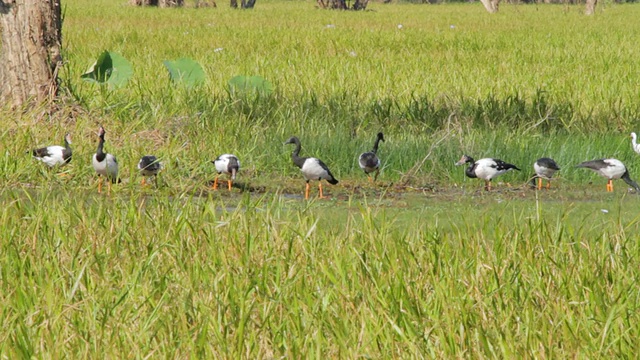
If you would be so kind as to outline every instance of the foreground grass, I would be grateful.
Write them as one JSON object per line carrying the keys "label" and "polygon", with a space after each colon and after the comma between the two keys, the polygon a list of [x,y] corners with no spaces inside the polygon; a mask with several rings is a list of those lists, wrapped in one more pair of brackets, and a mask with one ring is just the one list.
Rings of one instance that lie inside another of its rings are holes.
{"label": "foreground grass", "polygon": [[[638,217],[623,209],[637,206],[638,199],[618,196],[570,205],[546,201],[520,200],[506,195],[506,203],[480,195],[454,202],[405,196],[401,210],[395,200],[341,201],[304,203],[277,195],[228,199],[217,197],[170,197],[148,194],[107,197],[76,193],[72,188],[53,191],[3,191],[1,269],[2,298],[0,352],[9,357],[84,357],[99,353],[108,357],[294,357],[513,357],[624,357],[637,352],[638,325]],[[470,204],[483,204],[470,211]]]}

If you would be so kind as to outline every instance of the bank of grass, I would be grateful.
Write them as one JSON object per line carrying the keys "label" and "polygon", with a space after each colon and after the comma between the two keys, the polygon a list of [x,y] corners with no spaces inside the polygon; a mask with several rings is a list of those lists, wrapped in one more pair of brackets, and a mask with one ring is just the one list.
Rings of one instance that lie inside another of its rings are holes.
{"label": "bank of grass", "polygon": [[99,354],[108,357],[204,357],[208,358],[337,357],[450,357],[465,356],[624,357],[637,352],[637,308],[638,246],[635,237],[639,217],[624,209],[638,205],[635,197],[621,196],[574,204],[507,198],[502,203],[494,197],[472,197],[451,202],[415,197],[406,198],[403,208],[373,199],[308,203],[274,194],[233,198],[177,196],[138,192],[107,197],[61,185],[53,191],[3,189],[1,272],[2,283],[1,352],[8,357],[84,357]]}
{"label": "bank of grass", "polygon": [[[497,16],[486,15],[479,4],[431,6],[371,4],[372,12],[357,13],[318,11],[311,2],[260,2],[254,11],[233,11],[220,4],[218,9],[138,9],[117,2],[73,0],[66,3],[64,33],[66,66],[63,71],[64,99],[77,102],[76,108],[63,103],[59,112],[4,113],[0,139],[0,248],[0,353],[7,357],[200,357],[205,358],[354,357],[633,357],[637,352],[638,217],[633,211],[640,199],[617,180],[614,194],[604,193],[604,179],[574,165],[585,160],[613,156],[625,162],[636,181],[640,174],[627,134],[637,124],[638,74],[635,68],[638,6],[606,6],[606,11],[590,18],[581,16],[581,7],[547,6],[504,6]],[[303,155],[321,157],[341,181],[340,186],[325,186],[331,201],[302,201],[303,181],[282,141],[295,134],[303,141]],[[119,52],[133,63],[136,75],[124,89],[100,90],[78,78],[103,49]],[[479,157],[499,157],[524,169],[498,178],[495,194],[483,194],[481,181],[465,178],[463,168],[453,166],[463,153]],[[95,151],[99,123],[107,128],[106,149],[118,157],[123,180],[110,196],[97,194],[90,159]],[[24,152],[32,147],[60,143],[65,132],[72,132],[74,157],[63,178],[39,165]],[[187,90],[169,85],[161,60],[191,56],[205,67],[208,80],[203,88]],[[277,85],[273,96],[258,99],[229,97],[225,89],[227,79],[239,74],[262,75]],[[239,156],[243,166],[233,193],[209,190],[214,174],[210,160],[228,151]],[[537,195],[525,186],[537,157],[553,156],[562,168],[552,190]],[[370,149],[376,132],[384,130],[387,140],[379,149],[384,167],[377,186],[368,185],[356,162],[359,153]],[[159,187],[140,188],[135,166],[143,154],[156,154],[165,164]]]}

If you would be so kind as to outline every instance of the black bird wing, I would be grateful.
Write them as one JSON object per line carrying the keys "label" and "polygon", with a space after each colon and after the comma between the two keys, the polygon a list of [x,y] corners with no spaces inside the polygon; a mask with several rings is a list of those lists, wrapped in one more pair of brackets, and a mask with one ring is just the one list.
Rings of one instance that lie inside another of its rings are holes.
{"label": "black bird wing", "polygon": [[32,153],[34,157],[41,157],[39,158],[50,156],[51,154],[49,151],[48,147],[44,147],[42,148],[34,149],[32,152]]}
{"label": "black bird wing", "polygon": [[499,171],[505,171],[510,169],[521,170],[516,166],[512,164],[507,163],[499,159],[493,159],[493,160],[495,164],[490,166],[495,168]]}
{"label": "black bird wing", "polygon": [[335,178],[325,163],[321,160],[320,159],[316,159],[318,164],[326,171],[329,177],[327,180],[329,183],[334,185],[338,183],[338,180],[336,179]]}

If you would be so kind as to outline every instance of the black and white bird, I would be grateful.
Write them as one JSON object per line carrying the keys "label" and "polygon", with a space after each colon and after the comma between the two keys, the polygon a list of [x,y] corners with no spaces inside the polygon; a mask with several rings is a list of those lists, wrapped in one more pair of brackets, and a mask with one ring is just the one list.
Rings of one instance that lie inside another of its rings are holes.
{"label": "black and white bird", "polygon": [[156,156],[152,155],[144,155],[140,160],[137,167],[140,172],[142,176],[142,185],[146,185],[146,178],[150,177],[154,177],[157,187],[157,176],[162,167],[161,163],[159,161]]}
{"label": "black and white bird", "polygon": [[[555,173],[555,172],[561,170],[557,164],[553,159],[549,158],[540,158],[533,165],[535,173],[531,180],[534,186],[539,190],[543,189],[542,188],[543,179],[547,179],[547,184],[546,189],[550,189],[551,183],[551,179]],[[535,183],[537,178],[537,184]]]}
{"label": "black and white bird", "polygon": [[635,132],[632,132],[631,134],[632,144],[632,148],[636,153],[640,154],[640,144],[637,143],[637,136]]}
{"label": "black and white bird", "polygon": [[319,159],[311,157],[300,157],[299,155],[301,148],[301,143],[297,137],[291,137],[283,144],[295,144],[295,148],[291,155],[292,160],[295,165],[299,167],[306,181],[305,195],[305,199],[309,198],[310,185],[308,181],[315,180],[319,180],[319,198],[324,198],[323,193],[321,180],[324,179],[333,185],[338,184],[338,180],[334,177],[327,166]]}
{"label": "black and white bird", "polygon": [[103,180],[102,177],[106,178],[108,182],[108,191],[111,192],[111,184],[119,182],[118,173],[118,165],[116,157],[114,155],[103,152],[105,131],[101,125],[98,133],[99,141],[96,153],[92,156],[92,165],[100,177],[98,185],[98,192],[101,192]]}
{"label": "black and white bird", "polygon": [[510,164],[498,159],[490,158],[484,158],[476,161],[471,157],[467,155],[463,155],[461,159],[454,165],[458,166],[468,163],[471,165],[465,171],[466,176],[470,178],[479,178],[485,180],[485,190],[490,191],[491,189],[491,181],[492,179],[513,169],[520,170],[517,166]]}
{"label": "black and white bird", "polygon": [[71,161],[72,155],[71,142],[71,138],[69,133],[67,133],[64,138],[64,146],[54,145],[36,149],[32,150],[33,157],[41,161],[50,167],[61,166],[65,165]]}
{"label": "black and white bird", "polygon": [[583,162],[576,166],[580,168],[587,168],[594,171],[600,175],[608,179],[607,186],[607,192],[613,192],[613,185],[612,180],[617,179],[621,179],[636,190],[638,192],[640,192],[640,188],[636,182],[631,179],[628,170],[622,162],[616,159],[608,158],[610,159],[602,159]]}
{"label": "black and white bird", "polygon": [[373,181],[377,180],[381,163],[377,155],[378,146],[380,141],[385,141],[384,137],[382,132],[378,132],[372,151],[363,153],[359,157],[359,165],[362,170],[368,175],[370,182],[371,178],[370,173],[375,172],[375,175]]}
{"label": "black and white bird", "polygon": [[218,176],[223,173],[229,175],[228,184],[228,190],[231,191],[232,187],[232,181],[235,180],[237,174],[240,168],[240,163],[239,158],[232,154],[222,154],[212,162],[215,166],[217,173],[214,181],[213,188],[215,191],[218,187]]}

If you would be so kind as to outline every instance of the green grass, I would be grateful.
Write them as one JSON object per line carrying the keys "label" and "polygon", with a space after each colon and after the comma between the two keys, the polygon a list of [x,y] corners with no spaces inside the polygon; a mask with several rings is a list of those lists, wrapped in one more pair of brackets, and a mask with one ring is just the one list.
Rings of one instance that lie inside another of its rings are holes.
{"label": "green grass", "polygon": [[[504,5],[496,16],[486,14],[479,3],[436,6],[374,3],[362,13],[316,10],[313,2],[261,1],[253,11],[234,11],[221,4],[215,9],[142,9],[111,1],[65,1],[63,95],[57,113],[38,109],[21,113],[3,111],[0,150],[0,354],[7,358],[166,358],[462,358],[626,358],[638,353],[639,218],[635,211],[640,199],[617,180],[614,194],[604,192],[606,180],[574,165],[594,158],[615,157],[626,163],[634,179],[640,179],[637,155],[631,151],[628,134],[638,124],[638,5],[604,5],[595,17],[582,16],[583,7],[546,5]],[[316,156],[325,161],[342,183],[325,187],[332,200],[302,200],[304,181],[288,156],[293,148],[282,144],[291,134],[301,137],[304,156]],[[120,53],[132,63],[135,77],[121,89],[101,89],[79,78],[104,49]],[[481,181],[465,178],[463,168],[452,166],[464,152],[477,158],[499,157],[524,169],[501,176],[490,194],[481,191]],[[96,193],[95,173],[90,164],[100,123],[106,128],[106,149],[118,157],[123,180],[110,195]],[[74,157],[60,178],[24,153],[32,147],[61,143],[64,132],[72,133]],[[170,84],[162,61],[190,57],[203,65],[208,78],[204,87],[188,90]],[[274,95],[264,98],[234,98],[227,93],[226,82],[235,75],[261,75],[276,85]],[[243,165],[233,192],[210,190],[215,173],[210,161],[224,152],[238,155]],[[563,167],[551,191],[534,192],[526,186],[534,160],[550,155]],[[383,131],[387,140],[380,147],[383,169],[377,185],[370,185],[356,164],[358,154],[371,148],[376,132]],[[141,188],[135,166],[144,154],[156,154],[165,164],[158,187]]]}
{"label": "green grass", "polygon": [[134,356],[205,357],[440,357],[477,356],[621,357],[637,352],[637,307],[638,247],[635,234],[639,216],[624,210],[637,205],[638,199],[621,197],[573,204],[552,201],[536,203],[535,199],[479,197],[451,202],[406,195],[403,202],[349,200],[308,204],[272,194],[227,200],[216,197],[168,197],[137,192],[107,198],[62,187],[55,192],[3,191],[2,292],[2,353],[10,356],[82,357],[98,353],[108,357]]}

